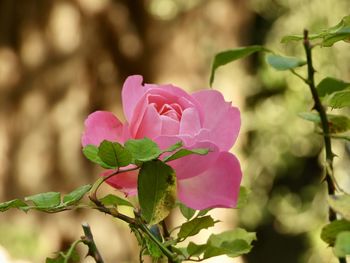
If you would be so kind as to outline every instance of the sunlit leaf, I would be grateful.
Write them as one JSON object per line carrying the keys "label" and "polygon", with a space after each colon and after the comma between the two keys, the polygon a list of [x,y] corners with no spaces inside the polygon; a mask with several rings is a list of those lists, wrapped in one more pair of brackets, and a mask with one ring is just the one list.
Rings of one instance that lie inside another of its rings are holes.
{"label": "sunlit leaf", "polygon": [[350,195],[346,194],[342,194],[344,195],[330,195],[328,198],[328,202],[331,208],[338,213],[343,216],[344,219],[350,220]]}
{"label": "sunlit leaf", "polygon": [[63,200],[63,204],[66,205],[71,205],[75,204],[80,201],[83,196],[91,189],[92,185],[88,184],[90,185],[87,185],[81,186],[70,193],[64,196]]}
{"label": "sunlit leaf", "polygon": [[327,105],[333,108],[338,108],[349,107],[350,105],[350,90],[346,89],[348,90],[346,90],[335,92],[327,99]]}
{"label": "sunlit leaf", "polygon": [[26,201],[31,201],[33,202],[35,206],[45,209],[46,208],[50,208],[57,207],[61,202],[61,196],[59,192],[45,192],[47,193],[42,193],[26,197],[25,200]]}
{"label": "sunlit leaf", "polygon": [[13,208],[17,208],[19,209],[27,207],[27,204],[21,200],[19,199],[15,199],[2,203],[0,203],[0,212],[3,212],[9,209]]}
{"label": "sunlit leaf", "polygon": [[199,245],[192,242],[190,242],[187,247],[187,254],[190,256],[199,256],[204,252],[207,247],[207,244],[201,244]]}
{"label": "sunlit leaf", "polygon": [[179,238],[186,238],[190,236],[193,236],[200,232],[202,229],[206,229],[210,227],[214,226],[214,221],[211,216],[203,216],[205,217],[196,218],[183,224],[182,224],[179,232],[178,235]]}
{"label": "sunlit leaf", "polygon": [[[293,41],[300,41],[304,39],[304,36],[302,35],[287,35],[282,38],[281,43],[287,43]],[[308,38],[311,40],[315,39],[320,38],[322,37],[323,33],[320,33],[316,34],[309,34]]]}
{"label": "sunlit leaf", "polygon": [[107,206],[126,206],[133,207],[133,205],[127,200],[115,195],[109,194],[104,197],[98,200],[104,205]]}
{"label": "sunlit leaf", "polygon": [[103,162],[99,156],[98,157],[99,148],[94,145],[86,145],[82,150],[85,157],[92,162],[98,164],[104,168],[109,169],[114,168],[114,166],[111,166]]}
{"label": "sunlit leaf", "polygon": [[171,209],[174,207],[176,199],[176,179],[174,170],[169,166],[159,160],[145,162],[141,167],[138,178],[138,198],[140,203],[142,216],[150,224],[156,224],[165,218],[169,214]]}
{"label": "sunlit leaf", "polygon": [[204,149],[201,148],[197,149],[190,149],[192,150],[186,149],[181,149],[176,152],[175,153],[171,155],[166,157],[163,161],[166,162],[172,161],[189,155],[194,154],[200,155],[204,155],[208,154],[209,150],[210,149]]}
{"label": "sunlit leaf", "polygon": [[344,82],[344,81],[329,77],[327,77],[323,79],[322,80],[317,86],[317,91],[319,96],[322,97],[329,95],[335,92],[343,90],[348,87],[350,87],[350,83],[348,83]]}
{"label": "sunlit leaf", "polygon": [[98,155],[104,163],[116,168],[117,167],[123,167],[129,165],[132,161],[132,157],[131,153],[120,144],[116,142],[112,142],[104,140],[100,145],[99,148]]}
{"label": "sunlit leaf", "polygon": [[163,151],[164,152],[172,152],[176,150],[177,150],[183,146],[183,143],[184,142],[180,141],[176,143],[168,147],[168,148]]}
{"label": "sunlit leaf", "polygon": [[294,68],[302,66],[306,64],[306,61],[298,58],[293,57],[289,57],[281,56],[273,54],[270,54],[266,56],[266,60],[268,64],[274,68],[274,69],[282,71],[287,70],[294,69]]}
{"label": "sunlit leaf", "polygon": [[[331,133],[341,133],[350,130],[350,120],[347,116],[341,115],[339,115],[327,114],[328,124],[330,132]],[[297,114],[302,118],[309,121],[315,122],[315,123],[320,125],[321,123],[321,119],[318,113],[306,112],[302,113]]]}
{"label": "sunlit leaf", "polygon": [[211,87],[215,77],[215,73],[218,67],[225,65],[238,59],[246,57],[254,53],[261,51],[268,51],[267,49],[261,46],[259,46],[255,45],[255,46],[242,47],[221,52],[215,55],[211,70],[210,80],[209,82]]}
{"label": "sunlit leaf", "polygon": [[157,144],[151,140],[147,138],[143,138],[145,139],[136,139],[134,140],[132,139],[125,142],[125,148],[132,154],[133,158],[137,161],[144,162],[148,161],[153,160],[159,157],[159,156],[162,152],[159,148]]}
{"label": "sunlit leaf", "polygon": [[334,252],[337,257],[345,257],[348,255],[350,255],[350,231],[345,231],[347,232],[343,232],[339,233],[336,239],[334,248]]}
{"label": "sunlit leaf", "polygon": [[207,242],[207,247],[204,253],[204,258],[208,258],[225,254],[231,257],[236,257],[246,253],[250,252],[252,247],[251,242],[256,239],[255,233],[250,233],[243,229],[238,228],[233,230],[224,232],[219,234],[212,234],[209,238]]}
{"label": "sunlit leaf", "polygon": [[196,212],[197,211],[193,209],[188,207],[185,205],[181,203],[180,202],[179,207],[181,212],[184,217],[188,220],[189,220],[193,217]]}
{"label": "sunlit leaf", "polygon": [[322,229],[321,235],[321,239],[331,246],[334,246],[335,241],[338,234],[344,231],[350,231],[350,222],[346,220],[342,219],[343,220],[336,220],[328,224],[324,227]]}

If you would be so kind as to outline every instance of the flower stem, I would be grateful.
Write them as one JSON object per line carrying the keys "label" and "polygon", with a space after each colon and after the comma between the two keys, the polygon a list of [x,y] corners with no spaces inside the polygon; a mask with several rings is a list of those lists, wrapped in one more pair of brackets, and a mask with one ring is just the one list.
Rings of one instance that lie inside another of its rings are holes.
{"label": "flower stem", "polygon": [[104,262],[101,255],[98,250],[93,237],[90,227],[87,223],[83,223],[82,226],[85,235],[86,236],[82,237],[82,241],[87,245],[89,249],[88,254],[89,255],[94,258],[95,262],[98,263],[104,263]]}
{"label": "flower stem", "polygon": [[[329,124],[326,112],[322,104],[317,92],[315,85],[314,76],[315,70],[313,66],[312,59],[312,47],[309,40],[308,35],[308,31],[304,29],[304,39],[303,43],[306,55],[307,63],[307,71],[308,75],[306,83],[307,83],[310,89],[315,104],[314,107],[320,116],[323,133],[324,142],[325,150],[326,157],[325,178],[327,185],[329,195],[334,195],[335,191],[335,186],[333,174],[333,161],[334,155],[332,151],[331,141],[329,129]],[[330,207],[328,217],[330,222],[337,220],[336,214]],[[338,258],[339,263],[346,263],[346,258]]]}

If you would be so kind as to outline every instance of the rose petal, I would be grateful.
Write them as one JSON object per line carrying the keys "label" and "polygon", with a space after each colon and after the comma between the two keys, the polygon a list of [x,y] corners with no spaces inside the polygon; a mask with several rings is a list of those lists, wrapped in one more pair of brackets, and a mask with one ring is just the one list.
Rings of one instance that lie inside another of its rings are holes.
{"label": "rose petal", "polygon": [[151,139],[161,134],[161,128],[162,125],[160,117],[156,109],[153,105],[148,105],[146,108],[145,112],[141,121],[138,127],[133,126],[133,130],[136,139],[138,138],[142,138],[147,137]]}
{"label": "rose petal", "polygon": [[199,132],[199,131],[201,127],[200,118],[198,112],[195,108],[188,108],[183,111],[182,116],[180,123],[180,129],[179,133],[181,134],[194,135]]}
{"label": "rose petal", "polygon": [[192,154],[181,158],[174,161],[169,162],[169,166],[170,165],[175,169],[177,178],[180,179],[184,179],[196,176],[208,169],[210,169],[217,159],[219,155],[218,147],[209,142],[198,142],[191,146],[185,148],[192,149],[196,149],[200,148],[209,149],[210,151],[208,154],[204,155]]}
{"label": "rose petal", "polygon": [[[221,152],[216,161],[207,169],[194,177],[182,180],[178,180],[178,197],[180,201],[189,207],[198,210],[216,207],[236,207],[241,179],[242,175],[239,162],[235,156],[228,152]],[[188,172],[192,172],[190,169]]]}
{"label": "rose petal", "polygon": [[98,146],[103,140],[115,141],[124,142],[128,136],[126,133],[126,129],[116,116],[114,116],[111,112],[103,111],[96,111],[89,115],[85,122],[85,130],[82,136],[81,142],[83,147],[90,144]]}
{"label": "rose petal", "polygon": [[224,151],[228,151],[232,147],[236,140],[240,129],[241,122],[239,109],[235,107],[232,107],[230,103],[225,102],[223,95],[219,92],[214,90],[205,90],[193,94],[193,97],[197,99],[200,103],[204,111],[205,120],[202,127],[210,131],[203,133],[197,138],[201,140],[207,139],[213,142],[219,146],[220,150]]}
{"label": "rose petal", "polygon": [[134,110],[138,102],[145,92],[146,91],[142,84],[143,78],[142,76],[138,75],[132,75],[134,76],[129,76],[124,83],[122,90],[122,96],[123,108],[125,116],[128,121],[130,121],[134,112]]}
{"label": "rose petal", "polygon": [[179,122],[170,117],[162,115],[160,116],[161,122],[161,134],[164,135],[177,135],[179,132]]}
{"label": "rose petal", "polygon": [[[106,181],[109,185],[121,191],[126,195],[128,196],[132,196],[137,194],[137,185],[138,171],[129,171],[131,172],[126,172],[120,173],[114,176],[113,176]],[[107,170],[100,175],[103,176],[107,176],[115,172],[115,170]]]}

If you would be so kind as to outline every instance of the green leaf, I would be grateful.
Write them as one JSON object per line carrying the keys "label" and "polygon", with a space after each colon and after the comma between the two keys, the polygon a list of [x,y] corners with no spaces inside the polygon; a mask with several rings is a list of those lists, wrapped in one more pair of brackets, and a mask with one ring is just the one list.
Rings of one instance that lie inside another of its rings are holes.
{"label": "green leaf", "polygon": [[115,195],[109,194],[104,197],[98,200],[104,205],[107,206],[126,206],[133,207],[133,205],[127,200]]}
{"label": "green leaf", "polygon": [[171,209],[174,207],[176,199],[176,179],[174,170],[169,166],[159,160],[152,161],[146,162],[141,167],[138,178],[138,198],[140,203],[142,216],[150,224],[156,224],[165,218],[169,214]]}
{"label": "green leaf", "polygon": [[189,242],[188,246],[187,247],[187,252],[188,256],[199,256],[204,252],[207,247],[207,244],[199,244],[199,245],[192,242]]}
{"label": "green leaf", "polygon": [[98,155],[104,163],[105,163],[113,167],[123,167],[129,165],[132,161],[132,157],[131,153],[127,150],[120,144],[116,142],[112,142],[104,140],[100,145],[99,148]]}
{"label": "green leaf", "polygon": [[[327,114],[328,123],[330,132],[331,134],[336,133],[341,133],[350,130],[350,119],[347,117],[343,115],[339,115]],[[317,113],[306,112],[302,113],[297,114],[302,118],[306,120],[314,122],[320,125],[321,121],[320,117],[318,113]]]}
{"label": "green leaf", "polygon": [[196,218],[183,224],[182,224],[179,232],[178,235],[179,238],[186,238],[190,236],[193,236],[200,232],[200,230],[209,228],[210,227],[214,226],[214,221],[211,216],[203,216],[205,217]]}
{"label": "green leaf", "polygon": [[176,150],[177,150],[183,146],[183,142],[182,141],[178,141],[178,142],[172,145],[163,151],[163,153],[166,152],[172,152]]}
{"label": "green leaf", "polygon": [[236,207],[237,209],[241,208],[247,203],[249,194],[250,193],[248,189],[245,187],[241,186],[240,188],[239,195]]}
{"label": "green leaf", "polygon": [[306,61],[302,60],[298,58],[292,57],[287,57],[271,54],[270,54],[266,56],[266,59],[267,63],[275,69],[281,71],[293,69],[297,67],[298,67],[302,66],[306,64]]}
{"label": "green leaf", "polygon": [[36,207],[43,208],[43,209],[56,207],[60,205],[61,201],[61,197],[59,192],[45,192],[47,193],[42,193],[26,197],[25,200],[26,201],[32,201]]}
{"label": "green leaf", "polygon": [[173,154],[169,156],[165,157],[163,161],[166,162],[172,161],[192,154],[204,155],[208,154],[209,150],[209,149],[200,148],[198,149],[190,149],[192,150],[186,149],[181,149],[176,152]]}
{"label": "green leaf", "polygon": [[3,212],[11,208],[16,208],[21,209],[27,207],[27,204],[21,200],[19,199],[15,199],[2,203],[0,203],[0,212]]}
{"label": "green leaf", "polygon": [[261,51],[268,51],[267,49],[261,46],[259,46],[255,45],[255,46],[242,47],[234,49],[228,50],[218,53],[215,55],[211,70],[210,80],[209,82],[211,87],[214,80],[215,74],[215,73],[218,67],[225,65],[238,59],[246,57],[254,53]]}
{"label": "green leaf", "polygon": [[55,253],[57,254],[55,258],[46,258],[46,263],[76,263],[80,262],[80,257],[75,247],[77,242],[79,242],[78,240],[71,245],[69,249],[64,252],[59,252]]}
{"label": "green leaf", "polygon": [[350,222],[346,220],[342,219],[343,220],[337,220],[330,223],[323,227],[321,233],[321,239],[331,246],[334,246],[337,235],[341,232],[346,231],[350,231]]}
{"label": "green leaf", "polygon": [[336,92],[331,95],[330,96],[327,100],[327,105],[333,108],[338,108],[349,107],[350,105],[350,90],[344,90],[342,91]]}
{"label": "green leaf", "polygon": [[347,83],[341,80],[329,77],[326,77],[318,84],[316,88],[317,88],[318,95],[321,97],[332,94],[332,93],[343,90],[348,87],[350,87],[350,83]]}
{"label": "green leaf", "polygon": [[251,242],[256,239],[255,233],[250,233],[243,229],[237,227],[237,229],[229,231],[224,232],[219,234],[212,234],[209,238],[207,242],[208,247],[206,249],[204,253],[204,258],[208,258],[216,256],[225,254],[231,257],[236,257],[249,252],[252,249]]}
{"label": "green leaf", "polygon": [[208,208],[206,209],[200,210],[197,215],[197,217],[203,216],[207,214],[211,209],[212,211],[212,208]]}
{"label": "green leaf", "polygon": [[343,216],[344,219],[350,220],[350,195],[346,194],[342,194],[344,195],[330,195],[328,198],[328,202],[331,208],[336,212]]}
{"label": "green leaf", "polygon": [[87,145],[82,149],[83,153],[86,158],[94,163],[98,164],[102,167],[107,169],[111,169],[114,168],[114,167],[107,164],[103,162],[99,156],[98,157],[99,148],[93,145]]}
{"label": "green leaf", "polygon": [[[293,41],[300,41],[304,39],[304,36],[302,35],[287,35],[282,38],[281,43],[287,43]],[[309,34],[308,38],[311,40],[316,39],[322,37],[322,34],[318,33],[319,34]]]}
{"label": "green leaf", "polygon": [[336,239],[334,248],[334,252],[337,257],[345,257],[348,255],[350,255],[350,231],[347,231],[339,233]]}
{"label": "green leaf", "polygon": [[75,204],[80,201],[87,192],[91,190],[92,185],[88,184],[88,185],[81,186],[68,194],[64,196],[63,200],[63,204],[66,205],[71,205]]}
{"label": "green leaf", "polygon": [[[309,34],[308,38],[311,40],[318,39],[322,39],[321,46],[328,47],[332,46],[336,42],[344,40],[348,40],[350,36],[350,16],[346,16],[336,25],[320,32],[315,34]],[[299,41],[304,39],[304,35],[289,35],[291,36],[287,36],[283,37],[281,42],[284,43],[291,41]]]}
{"label": "green leaf", "polygon": [[160,258],[161,257],[163,253],[162,252],[156,243],[147,236],[144,236],[145,244],[146,244],[147,250],[150,256],[154,259]]}
{"label": "green leaf", "polygon": [[137,161],[144,162],[152,160],[157,159],[162,152],[159,148],[157,144],[151,140],[147,138],[143,138],[145,139],[128,140],[125,144],[125,148],[132,154],[133,158]]}
{"label": "green leaf", "polygon": [[179,207],[182,214],[187,220],[189,220],[193,217],[196,212],[197,211],[193,209],[188,207],[185,205],[181,203],[179,203]]}

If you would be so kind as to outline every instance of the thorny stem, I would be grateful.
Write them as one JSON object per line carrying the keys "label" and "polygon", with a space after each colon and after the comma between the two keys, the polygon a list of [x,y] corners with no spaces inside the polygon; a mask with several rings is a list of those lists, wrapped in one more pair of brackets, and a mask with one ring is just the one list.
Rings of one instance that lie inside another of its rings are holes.
{"label": "thorny stem", "polygon": [[[325,179],[327,183],[328,191],[329,196],[335,194],[335,186],[332,178],[333,174],[333,161],[334,155],[332,151],[331,144],[331,139],[329,135],[329,126],[327,116],[324,108],[321,102],[316,89],[314,79],[314,75],[315,71],[313,66],[311,53],[312,47],[308,38],[308,31],[304,29],[304,39],[303,43],[306,55],[307,63],[307,70],[308,72],[307,83],[310,89],[315,104],[314,107],[320,116],[323,133],[326,157],[326,167],[325,171],[326,171]],[[329,221],[333,221],[336,220],[336,213],[330,209],[329,212]]]}
{"label": "thorny stem", "polygon": [[[310,89],[315,104],[314,107],[320,116],[323,133],[326,157],[326,165],[325,170],[326,172],[325,179],[327,183],[328,193],[330,195],[334,195],[335,191],[335,186],[333,174],[333,161],[334,155],[332,151],[331,145],[331,141],[329,129],[329,125],[327,117],[326,112],[321,102],[316,89],[314,79],[314,75],[315,71],[313,67],[311,49],[312,51],[312,47],[308,38],[308,31],[304,29],[304,39],[303,43],[306,55],[307,61],[308,77],[306,82]],[[329,213],[328,217],[331,222],[336,220],[336,213],[329,207]],[[346,263],[346,258],[338,257],[339,263]]]}
{"label": "thorny stem", "polygon": [[87,254],[94,258],[95,262],[98,263],[104,263],[104,262],[101,255],[98,250],[93,237],[90,227],[87,223],[83,223],[82,226],[85,236],[83,236],[81,240],[87,245],[89,249]]}

